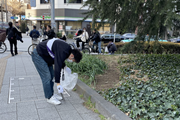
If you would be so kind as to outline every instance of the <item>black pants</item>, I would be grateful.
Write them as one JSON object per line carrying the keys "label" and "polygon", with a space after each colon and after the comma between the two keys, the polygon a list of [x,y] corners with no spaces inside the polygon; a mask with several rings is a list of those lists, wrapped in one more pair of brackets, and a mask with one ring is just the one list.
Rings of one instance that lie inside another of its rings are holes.
{"label": "black pants", "polygon": [[14,55],[13,50],[13,44],[14,46],[15,54],[19,54],[17,52],[17,40],[11,40],[10,42],[9,40],[10,46],[10,50],[12,55]]}
{"label": "black pants", "polygon": [[84,42],[80,39],[78,38],[76,41],[77,47],[80,47],[79,42],[82,42],[82,49],[84,49],[84,46],[85,42]]}

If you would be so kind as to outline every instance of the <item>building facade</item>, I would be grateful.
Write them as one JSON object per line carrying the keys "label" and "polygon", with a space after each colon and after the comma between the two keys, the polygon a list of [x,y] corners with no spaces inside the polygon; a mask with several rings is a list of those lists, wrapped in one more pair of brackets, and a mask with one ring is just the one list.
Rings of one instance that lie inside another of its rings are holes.
{"label": "building facade", "polygon": [[[80,21],[86,16],[82,13],[84,13],[88,11],[88,7],[83,7],[82,9],[83,3],[87,0],[76,0],[72,2],[71,1],[73,0],[55,0],[55,17],[56,27],[55,31],[57,32],[61,31],[65,31],[67,35],[68,33],[73,34],[79,29],[81,29],[88,26],[91,26],[92,18],[88,18],[84,21]],[[36,25],[38,29],[40,26],[45,27],[51,24],[51,8],[50,1],[48,0],[36,0],[35,7],[31,7],[31,9],[27,9],[25,12],[25,14],[28,26],[32,29],[32,25]],[[105,26],[103,29],[104,32],[109,32],[110,30],[110,28]]]}

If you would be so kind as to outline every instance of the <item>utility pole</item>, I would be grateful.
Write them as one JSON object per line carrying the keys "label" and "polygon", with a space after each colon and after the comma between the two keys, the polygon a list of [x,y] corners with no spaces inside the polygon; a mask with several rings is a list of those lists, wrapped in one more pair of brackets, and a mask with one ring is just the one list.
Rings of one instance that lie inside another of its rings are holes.
{"label": "utility pole", "polygon": [[6,22],[8,22],[8,17],[7,4],[7,0],[5,0],[6,13]]}
{"label": "utility pole", "polygon": [[52,29],[55,29],[56,28],[55,24],[56,26],[55,21],[55,7],[54,0],[50,0],[51,4],[51,25]]}
{"label": "utility pole", "polygon": [[3,6],[4,0],[1,0],[1,16],[2,22],[2,26],[1,26],[3,30]]}

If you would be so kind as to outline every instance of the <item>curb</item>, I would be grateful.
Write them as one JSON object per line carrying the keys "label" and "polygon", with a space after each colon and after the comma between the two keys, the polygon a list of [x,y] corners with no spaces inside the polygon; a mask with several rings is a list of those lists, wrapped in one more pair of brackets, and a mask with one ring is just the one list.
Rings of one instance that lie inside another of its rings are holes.
{"label": "curb", "polygon": [[95,103],[95,106],[98,111],[103,115],[108,118],[112,120],[133,120],[126,115],[124,113],[111,103],[107,101],[95,91],[88,86],[80,80],[77,81],[76,90],[78,94],[83,94],[84,97],[87,101],[88,97],[92,97],[91,98],[92,103]]}

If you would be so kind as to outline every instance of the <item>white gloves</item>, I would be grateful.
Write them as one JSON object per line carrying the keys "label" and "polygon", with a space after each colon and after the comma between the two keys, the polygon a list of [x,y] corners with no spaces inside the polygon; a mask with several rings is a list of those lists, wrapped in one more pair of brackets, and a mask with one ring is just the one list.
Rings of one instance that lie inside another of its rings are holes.
{"label": "white gloves", "polygon": [[57,86],[58,92],[59,93],[63,93],[63,87],[60,85]]}

